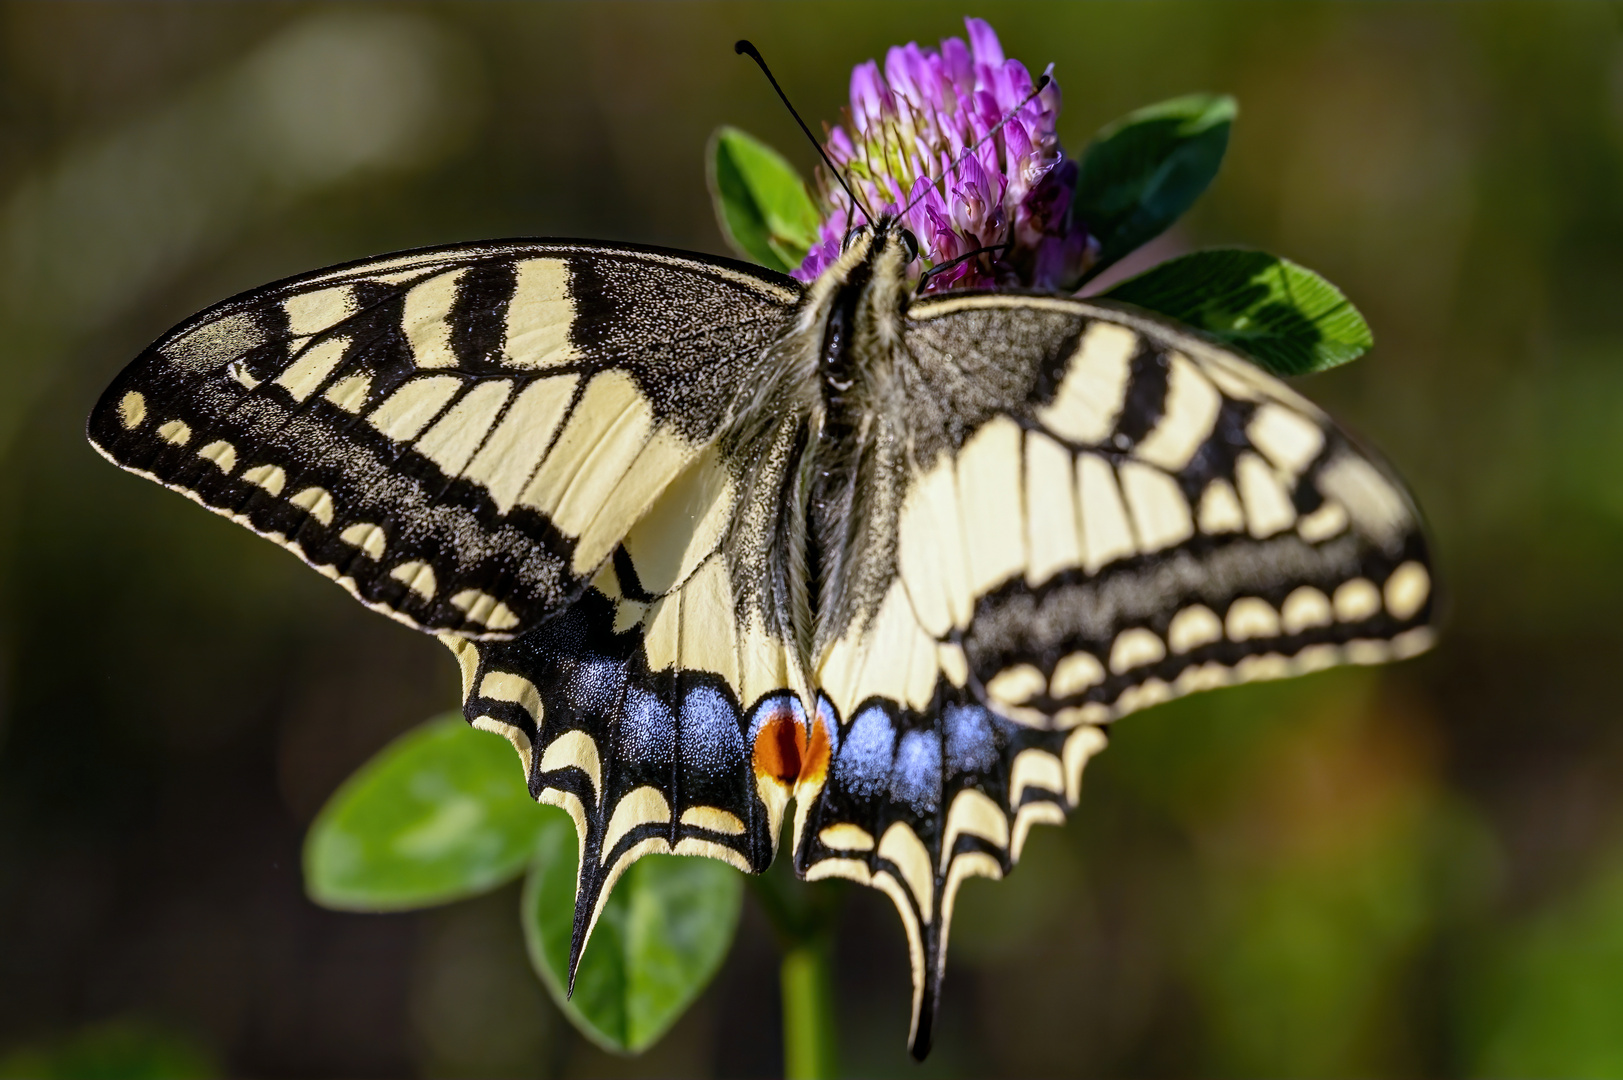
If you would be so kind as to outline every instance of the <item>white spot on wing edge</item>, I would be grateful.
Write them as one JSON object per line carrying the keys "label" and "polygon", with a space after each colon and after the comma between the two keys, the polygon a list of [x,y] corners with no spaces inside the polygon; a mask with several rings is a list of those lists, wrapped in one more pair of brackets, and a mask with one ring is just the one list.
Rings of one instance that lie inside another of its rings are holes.
{"label": "white spot on wing edge", "polygon": [[423,561],[411,561],[399,565],[390,571],[389,577],[403,583],[409,591],[414,592],[425,600],[433,600],[437,587],[436,578],[432,565]]}
{"label": "white spot on wing edge", "polygon": [[1387,610],[1397,619],[1406,621],[1416,615],[1423,607],[1429,596],[1431,587],[1430,576],[1425,566],[1417,561],[1408,561],[1395,569],[1385,583],[1384,592]]}
{"label": "white spot on wing edge", "polygon": [[1333,599],[1334,608],[1337,619],[1343,622],[1356,622],[1368,619],[1381,612],[1382,602],[1381,593],[1372,582],[1364,578],[1357,578],[1345,582],[1336,589]]}
{"label": "white spot on wing edge", "polygon": [[1168,631],[1168,643],[1173,653],[1182,654],[1207,644],[1222,640],[1224,631],[1222,622],[1211,609],[1203,605],[1197,604],[1181,610],[1172,618]]}
{"label": "white spot on wing edge", "polygon": [[118,410],[121,423],[128,430],[133,430],[139,427],[146,417],[146,405],[144,395],[136,391],[130,391],[123,396],[118,405]]}
{"label": "white spot on wing edge", "polygon": [[339,540],[354,546],[374,560],[382,559],[386,549],[386,537],[382,527],[368,522],[358,522],[347,527],[340,533]]}
{"label": "white spot on wing edge", "polygon": [[1281,608],[1281,626],[1287,634],[1296,634],[1308,629],[1329,625],[1333,622],[1333,611],[1329,598],[1321,591],[1311,586],[1300,586],[1288,595]]}
{"label": "white spot on wing edge", "polygon": [[1066,656],[1056,664],[1050,682],[1050,696],[1059,699],[1074,696],[1103,681],[1106,675],[1103,664],[1090,652],[1079,651]]}
{"label": "white spot on wing edge", "polygon": [[1124,630],[1118,634],[1112,646],[1109,663],[1111,671],[1119,674],[1136,667],[1158,662],[1166,656],[1164,644],[1152,631],[1140,626]]}
{"label": "white spot on wing edge", "polygon": [[272,496],[279,496],[285,487],[287,476],[283,469],[275,465],[262,465],[245,470],[241,478],[245,481],[260,487]]}
{"label": "white spot on wing edge", "polygon": [[923,923],[928,923],[933,919],[934,896],[934,880],[929,853],[923,842],[908,824],[898,821],[892,823],[880,839],[877,849],[878,856],[894,864],[918,905]]}
{"label": "white spot on wing edge", "polygon": [[1067,739],[1062,750],[1062,761],[1066,783],[1066,800],[1073,808],[1079,802],[1082,777],[1085,766],[1089,760],[1107,745],[1107,736],[1098,726],[1085,725],[1077,728]]}
{"label": "white spot on wing edge", "polygon": [[202,447],[198,452],[198,456],[212,462],[220,468],[222,472],[228,475],[234,470],[237,460],[237,454],[233,444],[223,440],[217,440]]}
{"label": "white spot on wing edge", "polygon": [[1278,637],[1280,630],[1280,621],[1278,615],[1267,601],[1257,597],[1241,597],[1233,601],[1229,606],[1225,621],[1225,629],[1230,640],[1240,642],[1260,638]]}
{"label": "white spot on wing edge", "polygon": [[334,519],[334,501],[325,489],[318,487],[307,487],[290,498],[290,504],[304,510],[324,526],[331,526]]}
{"label": "white spot on wing edge", "polygon": [[1023,803],[1025,793],[1029,788],[1062,795],[1066,789],[1064,769],[1061,760],[1053,754],[1040,748],[1028,748],[1017,755],[1011,765],[1009,776],[1009,804],[1011,809],[1018,810]]}
{"label": "white spot on wing edge", "polygon": [[505,604],[489,594],[477,589],[469,589],[458,592],[451,599],[452,605],[465,613],[468,621],[499,631],[506,630],[518,625],[519,619]]}

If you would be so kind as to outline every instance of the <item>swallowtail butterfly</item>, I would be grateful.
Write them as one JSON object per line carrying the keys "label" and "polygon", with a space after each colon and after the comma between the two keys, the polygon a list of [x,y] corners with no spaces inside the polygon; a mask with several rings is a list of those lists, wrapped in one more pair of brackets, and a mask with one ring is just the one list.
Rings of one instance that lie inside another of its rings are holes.
{"label": "swallowtail butterfly", "polygon": [[297,277],[226,301],[171,330],[115,379],[89,418],[89,439],[107,457],[284,546],[370,607],[443,640],[458,660],[468,721],[512,741],[536,798],[574,816],[581,852],[572,960],[578,960],[611,886],[633,861],[655,851],[717,858],[750,873],[769,866],[790,805],[793,867],[805,879],[844,877],[882,890],[898,907],[911,954],[913,1053],[928,1049],[955,897],[965,878],[1008,874],[1034,825],[1062,823],[1111,720],[1187,692],[1414,654],[1430,645],[1433,601],[1425,540],[1403,485],[1312,405],[1241,357],[1139,309],[1071,296],[958,292],[914,298],[905,275],[911,237],[884,221],[854,231],[841,258],[810,285],[733,261],[635,246],[556,240],[477,243],[408,252]]}

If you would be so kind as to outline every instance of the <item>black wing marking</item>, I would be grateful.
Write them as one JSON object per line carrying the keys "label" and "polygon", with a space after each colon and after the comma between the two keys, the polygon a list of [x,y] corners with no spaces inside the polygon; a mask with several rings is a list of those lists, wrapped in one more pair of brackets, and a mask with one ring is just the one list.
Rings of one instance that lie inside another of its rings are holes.
{"label": "black wing marking", "polygon": [[801,288],[789,279],[732,262],[633,247],[558,241],[503,241],[427,250],[362,262],[288,280],[220,304],[167,333],[113,382],[90,416],[89,439],[104,455],[284,545],[373,607],[419,629],[507,637],[570,601],[666,484],[680,475],[726,423],[765,348],[781,336]]}
{"label": "black wing marking", "polygon": [[1105,742],[1103,723],[1175,696],[1243,681],[1283,677],[1342,663],[1370,663],[1412,655],[1430,646],[1433,599],[1425,538],[1403,486],[1312,405],[1244,360],[1140,313],[1065,299],[983,294],[916,303],[906,339],[917,366],[901,372],[915,460],[886,544],[862,555],[886,563],[853,573],[853,581],[883,581],[883,591],[851,606],[866,613],[818,656],[815,674],[833,751],[826,781],[796,838],[796,865],[805,877],[844,876],[880,888],[894,900],[908,933],[914,977],[913,1053],[928,1050],[956,889],[968,875],[1000,877],[1010,871],[1033,824],[1060,823],[1078,797],[1084,764]]}

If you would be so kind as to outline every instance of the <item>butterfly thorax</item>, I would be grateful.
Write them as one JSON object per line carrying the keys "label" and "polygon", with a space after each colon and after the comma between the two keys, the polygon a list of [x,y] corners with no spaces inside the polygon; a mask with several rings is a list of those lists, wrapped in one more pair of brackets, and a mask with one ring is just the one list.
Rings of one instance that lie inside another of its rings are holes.
{"label": "butterfly thorax", "polygon": [[811,626],[801,628],[800,641],[811,640],[814,655],[874,607],[891,565],[889,530],[881,526],[893,520],[906,440],[896,378],[907,298],[906,266],[911,257],[898,229],[883,219],[876,227],[854,231],[841,258],[808,290],[802,325],[820,328],[818,362],[819,391],[800,494],[808,524],[802,546]]}

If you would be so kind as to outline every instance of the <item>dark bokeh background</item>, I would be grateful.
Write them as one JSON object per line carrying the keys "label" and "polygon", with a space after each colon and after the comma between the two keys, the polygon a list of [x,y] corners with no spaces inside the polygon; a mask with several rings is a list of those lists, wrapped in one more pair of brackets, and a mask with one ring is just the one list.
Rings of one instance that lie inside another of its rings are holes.
{"label": "dark bokeh background", "polygon": [[[754,37],[809,116],[836,119],[850,66],[894,43],[960,32],[958,5],[30,5],[0,8],[0,1067],[26,1071],[50,1060],[147,1062],[151,1073],[299,1076],[769,1074],[779,1063],[773,942],[752,913],[721,976],[694,1011],[646,1058],[621,1062],[592,1049],[559,1018],[524,963],[512,890],[422,915],[337,915],[303,900],[297,858],[303,831],[334,785],[392,736],[455,702],[454,666],[438,645],[370,614],[273,546],[95,458],[81,432],[94,395],[150,338],[210,302],[285,274],[393,249],[494,235],[574,235],[723,250],[703,188],[702,145],[713,125],[740,123],[809,168],[811,153],[732,40]],[[1194,89],[1233,92],[1242,105],[1224,174],[1161,250],[1231,242],[1261,246],[1315,268],[1344,288],[1376,329],[1371,355],[1304,387],[1398,463],[1432,522],[1453,616],[1440,649],[1406,665],[1210,695],[1127,719],[1094,767],[1070,826],[1039,831],[1009,882],[971,884],[960,904],[940,1044],[922,1073],[905,1063],[906,948],[885,898],[850,892],[837,970],[846,1065],[866,1075],[1623,1075],[1623,96],[1623,16],[1603,4],[985,4],[1011,55],[1057,68],[1068,148],[1126,109]]]}

